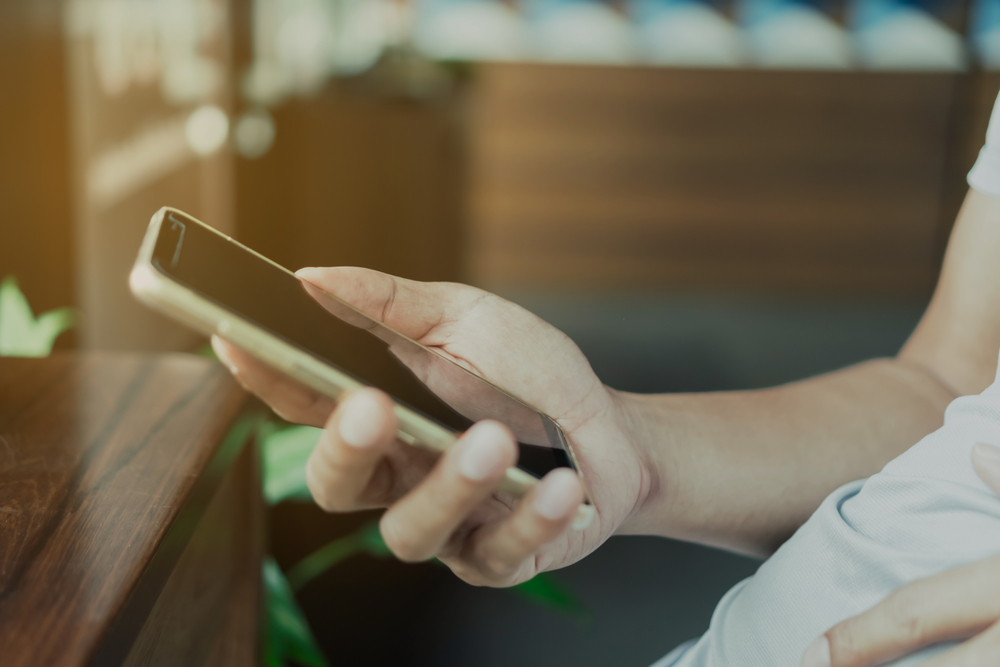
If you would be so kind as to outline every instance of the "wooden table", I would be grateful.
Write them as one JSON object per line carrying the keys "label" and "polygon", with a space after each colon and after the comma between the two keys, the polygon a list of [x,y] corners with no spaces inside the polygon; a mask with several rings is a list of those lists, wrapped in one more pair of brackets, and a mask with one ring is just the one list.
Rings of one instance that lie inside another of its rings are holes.
{"label": "wooden table", "polygon": [[57,355],[46,359],[0,359],[0,662],[4,667],[64,665],[251,665],[256,662],[260,588],[262,507],[255,447],[247,446],[253,431],[252,403],[218,364],[190,355],[86,353]]}

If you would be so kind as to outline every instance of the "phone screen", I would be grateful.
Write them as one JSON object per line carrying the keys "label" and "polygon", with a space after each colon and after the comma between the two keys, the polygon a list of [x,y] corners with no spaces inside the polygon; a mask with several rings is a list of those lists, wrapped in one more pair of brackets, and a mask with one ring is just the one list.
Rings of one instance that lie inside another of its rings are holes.
{"label": "phone screen", "polygon": [[153,267],[180,284],[317,359],[346,373],[365,384],[387,389],[399,403],[459,433],[480,419],[493,418],[509,426],[520,444],[518,467],[539,478],[556,467],[575,468],[563,433],[554,421],[504,392],[460,365],[400,334],[197,221],[170,210],[162,221],[152,257]]}

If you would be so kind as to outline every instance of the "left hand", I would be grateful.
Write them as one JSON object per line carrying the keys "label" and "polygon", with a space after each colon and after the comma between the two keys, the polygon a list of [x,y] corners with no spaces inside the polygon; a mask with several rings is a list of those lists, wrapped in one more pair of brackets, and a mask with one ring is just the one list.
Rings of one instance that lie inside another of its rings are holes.
{"label": "left hand", "polygon": [[[306,291],[338,317],[355,326],[370,326],[370,316],[435,351],[435,355],[397,339],[389,348],[422,382],[472,421],[500,415],[511,426],[522,411],[508,412],[510,403],[452,370],[442,357],[493,381],[557,419],[575,448],[593,494],[597,517],[585,531],[572,530],[570,525],[584,493],[579,476],[565,470],[552,471],[519,503],[496,493],[507,468],[514,465],[519,451],[511,430],[495,421],[482,420],[441,456],[407,444],[396,437],[397,423],[390,396],[373,388],[354,390],[339,403],[312,390],[220,338],[212,338],[217,353],[237,379],[288,420],[325,428],[305,470],[308,485],[319,506],[332,513],[386,506],[379,525],[389,549],[403,561],[420,561],[436,556],[462,579],[475,585],[508,586],[528,580],[539,572],[569,565],[595,549],[615,531],[640,532],[644,524],[635,519],[651,484],[646,462],[650,458],[632,435],[632,421],[616,392],[602,384],[577,346],[564,334],[517,305],[471,286],[410,281],[367,269],[340,267],[299,270]],[[341,298],[369,316],[362,319],[326,293]],[[532,429],[539,424],[533,411],[529,411]]]}
{"label": "left hand", "polygon": [[[924,663],[920,667],[994,667],[1000,664],[1000,555],[906,584],[867,611],[834,626],[807,648],[802,659],[802,667],[873,667],[914,652],[931,644],[968,639],[963,643]],[[975,470],[987,485],[1000,495],[1000,448],[979,444],[973,450],[972,459]]]}

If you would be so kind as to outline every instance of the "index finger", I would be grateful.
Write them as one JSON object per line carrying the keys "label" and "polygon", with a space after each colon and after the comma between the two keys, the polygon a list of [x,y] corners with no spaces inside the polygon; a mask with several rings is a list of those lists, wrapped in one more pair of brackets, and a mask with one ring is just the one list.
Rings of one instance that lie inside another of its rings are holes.
{"label": "index finger", "polygon": [[802,662],[803,667],[825,665],[831,667],[871,667],[910,653],[929,644],[971,637],[985,629],[1000,616],[1000,555],[905,585],[866,612],[835,625],[806,650]]}
{"label": "index finger", "polygon": [[213,334],[211,341],[216,354],[242,386],[262,399],[280,416],[289,421],[318,427],[322,426],[336,405],[336,401],[308,387],[277,370],[258,360],[238,347]]}

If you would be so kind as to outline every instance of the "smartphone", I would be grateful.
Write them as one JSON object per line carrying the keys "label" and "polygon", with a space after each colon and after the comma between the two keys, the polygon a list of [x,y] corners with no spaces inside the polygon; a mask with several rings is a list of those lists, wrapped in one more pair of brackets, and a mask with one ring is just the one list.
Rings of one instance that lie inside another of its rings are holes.
{"label": "smartphone", "polygon": [[[408,444],[441,453],[476,421],[490,417],[508,426],[519,443],[518,466],[508,469],[500,490],[521,498],[542,476],[562,466],[581,474],[572,446],[555,420],[438,352],[416,342],[216,230],[177,209],[163,207],[152,218],[130,275],[130,289],[141,302],[206,335],[218,335],[265,363],[323,394],[337,400],[344,392],[364,386],[390,387],[399,426],[398,437]],[[574,520],[575,528],[586,526],[595,514],[589,491]]]}

